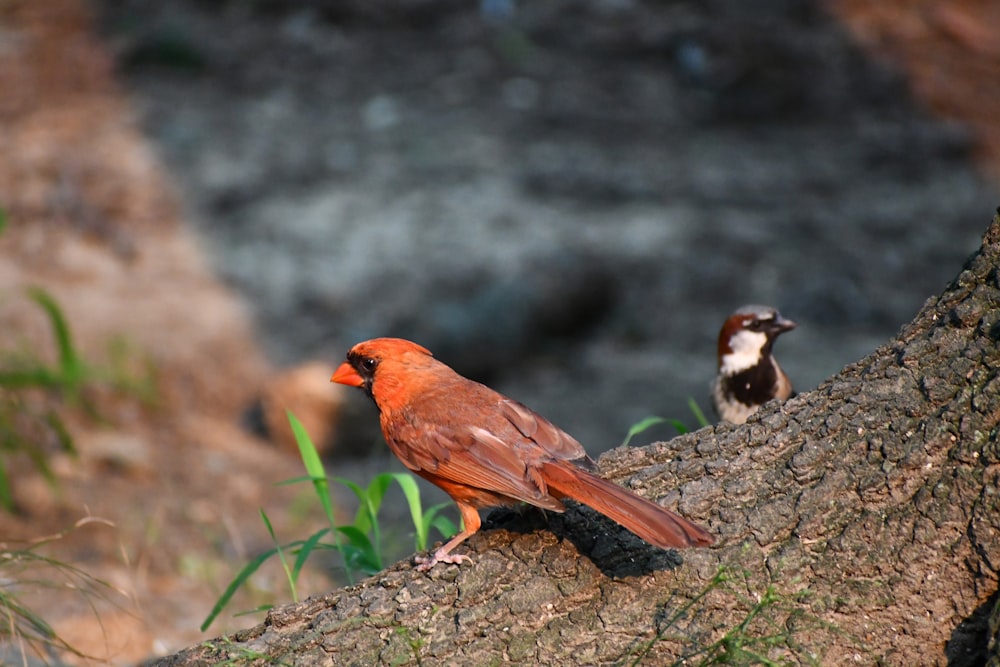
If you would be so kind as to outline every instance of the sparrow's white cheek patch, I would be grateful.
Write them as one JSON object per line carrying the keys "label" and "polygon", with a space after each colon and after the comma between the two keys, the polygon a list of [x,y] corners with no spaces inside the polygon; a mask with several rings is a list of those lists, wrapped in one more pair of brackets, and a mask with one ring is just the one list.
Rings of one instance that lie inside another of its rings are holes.
{"label": "sparrow's white cheek patch", "polygon": [[730,375],[744,371],[756,365],[761,360],[761,352],[767,341],[765,333],[742,330],[730,338],[729,345],[732,351],[722,357],[720,370],[723,374]]}

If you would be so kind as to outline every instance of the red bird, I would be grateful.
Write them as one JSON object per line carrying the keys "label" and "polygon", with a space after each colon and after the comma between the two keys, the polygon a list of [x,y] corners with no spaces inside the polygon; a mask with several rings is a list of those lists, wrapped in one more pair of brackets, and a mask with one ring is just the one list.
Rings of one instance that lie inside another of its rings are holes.
{"label": "red bird", "polygon": [[785,400],[792,395],[792,384],[772,354],[773,345],[779,335],[796,327],[796,323],[783,317],[777,310],[768,306],[748,305],[740,308],[728,317],[719,333],[717,348],[718,372],[712,386],[713,403],[720,418],[731,423],[742,424],[765,403],[773,399]]}
{"label": "red bird", "polygon": [[379,338],[356,344],[330,379],[334,382],[362,388],[379,409],[382,431],[391,450],[409,469],[441,488],[457,503],[465,528],[429,557],[417,557],[418,570],[426,571],[438,562],[457,563],[470,560],[468,556],[449,553],[482,527],[478,509],[523,502],[558,512],[564,511],[563,498],[575,499],[612,519],[650,543],[662,548],[712,545],[714,540],[707,531],[662,507],[594,474],[596,467],[579,442],[527,407],[459,374],[436,359],[424,347],[403,339]]}

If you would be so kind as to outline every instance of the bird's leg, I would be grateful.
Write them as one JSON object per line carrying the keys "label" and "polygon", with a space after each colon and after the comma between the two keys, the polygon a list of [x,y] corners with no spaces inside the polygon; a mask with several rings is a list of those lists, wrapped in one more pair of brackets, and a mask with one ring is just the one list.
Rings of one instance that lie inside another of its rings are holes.
{"label": "bird's leg", "polygon": [[432,556],[415,556],[418,571],[428,571],[437,563],[445,563],[458,564],[464,562],[471,562],[471,558],[467,555],[451,554],[450,551],[478,531],[481,526],[481,520],[477,509],[470,505],[456,501],[463,523],[463,530],[434,552]]}

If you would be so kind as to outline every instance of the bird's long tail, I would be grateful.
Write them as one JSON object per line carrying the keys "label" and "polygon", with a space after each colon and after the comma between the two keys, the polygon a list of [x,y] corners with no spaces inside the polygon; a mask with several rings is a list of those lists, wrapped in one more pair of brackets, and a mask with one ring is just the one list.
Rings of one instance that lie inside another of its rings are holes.
{"label": "bird's long tail", "polygon": [[551,494],[557,497],[564,495],[586,505],[610,518],[651,544],[664,548],[674,548],[711,545],[715,540],[707,531],[674,513],[616,484],[580,469],[567,462],[554,461],[542,464],[542,471]]}

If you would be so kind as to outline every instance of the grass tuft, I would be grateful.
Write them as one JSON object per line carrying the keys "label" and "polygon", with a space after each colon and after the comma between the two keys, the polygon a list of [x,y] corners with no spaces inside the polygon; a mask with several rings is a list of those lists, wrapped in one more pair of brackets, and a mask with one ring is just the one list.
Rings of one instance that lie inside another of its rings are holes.
{"label": "grass tuft", "polygon": [[[89,524],[114,525],[107,521],[94,517],[85,517],[69,529],[57,534],[24,542],[0,542],[0,579],[4,582],[0,589],[0,644],[19,655],[22,663],[27,664],[31,653],[44,664],[64,664],[59,658],[60,654],[70,654],[83,659],[94,659],[75,648],[57,634],[48,622],[23,602],[23,597],[33,589],[44,589],[48,596],[83,596],[94,609],[93,598],[110,600],[113,594],[125,595],[105,582],[95,578],[79,568],[43,554],[45,547],[64,538],[70,533]],[[5,656],[0,655],[0,664]]]}
{"label": "grass tuft", "polygon": [[[644,664],[661,664],[646,661],[657,642],[670,641],[690,647],[671,663],[671,667],[707,667],[718,665],[781,667],[788,665],[820,665],[819,658],[796,638],[796,632],[812,626],[825,625],[818,619],[810,619],[800,604],[809,592],[783,593],[772,583],[748,597],[745,592],[756,589],[749,572],[722,565],[704,588],[678,608],[673,608],[669,599],[660,609],[655,620],[656,635],[636,651],[627,664],[634,667]],[[716,591],[737,601],[736,609],[743,609],[742,617],[713,641],[704,644],[690,625],[709,597]]]}
{"label": "grass tuft", "polygon": [[[378,516],[386,495],[394,484],[401,489],[409,509],[414,529],[414,546],[417,551],[426,550],[432,528],[446,538],[457,532],[456,524],[439,512],[450,503],[443,503],[424,509],[415,477],[407,473],[382,473],[373,478],[365,488],[348,479],[328,477],[315,445],[301,423],[292,413],[287,413],[307,474],[281,483],[288,484],[311,482],[329,525],[303,539],[281,544],[270,521],[262,509],[261,515],[274,544],[273,548],[259,555],[242,568],[217,601],[200,628],[205,631],[229,603],[232,597],[265,562],[277,556],[284,570],[293,601],[298,601],[298,579],[303,567],[311,555],[319,551],[333,551],[339,555],[350,582],[359,574],[371,575],[384,569],[381,529]],[[350,489],[360,503],[352,523],[344,524],[337,523],[330,485],[331,481]],[[267,610],[263,607],[252,611]]]}
{"label": "grass tuft", "polygon": [[[661,424],[668,424],[674,427],[680,436],[691,431],[685,423],[678,419],[653,416],[649,416],[632,425],[629,429],[624,440],[620,446],[627,446],[635,436],[640,434],[652,427]],[[688,406],[695,418],[698,429],[710,425],[701,409],[693,398],[688,398]]]}
{"label": "grass tuft", "polygon": [[127,349],[120,343],[112,348],[112,365],[108,368],[88,364],[81,356],[74,342],[69,324],[55,299],[41,288],[34,287],[27,290],[27,295],[45,314],[55,342],[56,360],[51,363],[44,362],[33,352],[7,353],[0,357],[0,508],[9,512],[16,512],[10,462],[16,456],[26,457],[54,491],[58,488],[56,478],[49,464],[53,452],[76,456],[73,438],[66,424],[65,412],[69,409],[80,406],[91,418],[100,418],[97,409],[88,396],[88,389],[103,386],[137,396],[150,403],[154,395],[151,369],[147,368],[147,378],[131,377],[126,367]]}

